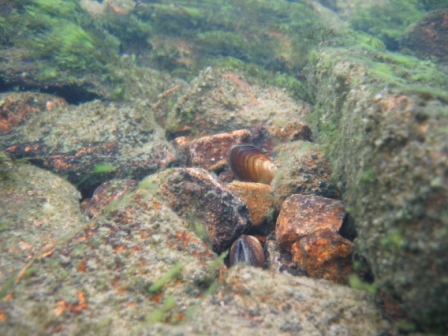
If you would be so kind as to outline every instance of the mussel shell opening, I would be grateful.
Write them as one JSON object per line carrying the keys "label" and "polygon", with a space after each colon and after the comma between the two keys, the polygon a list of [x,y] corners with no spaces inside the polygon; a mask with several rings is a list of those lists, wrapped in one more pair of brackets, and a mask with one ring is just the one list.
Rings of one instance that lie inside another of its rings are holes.
{"label": "mussel shell opening", "polygon": [[263,268],[266,266],[265,256],[263,248],[259,240],[255,237],[246,235],[242,235],[234,242],[230,250],[230,267],[238,263],[245,263],[245,264]]}

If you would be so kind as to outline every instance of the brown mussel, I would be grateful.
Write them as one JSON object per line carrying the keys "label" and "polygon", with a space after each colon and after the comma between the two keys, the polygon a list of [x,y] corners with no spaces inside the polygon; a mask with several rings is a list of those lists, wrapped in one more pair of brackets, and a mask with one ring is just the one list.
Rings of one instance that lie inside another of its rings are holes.
{"label": "brown mussel", "polygon": [[230,166],[233,173],[240,181],[251,182],[270,184],[275,175],[276,167],[272,161],[268,156],[255,146],[251,144],[239,144],[231,147],[229,151],[228,160]]}
{"label": "brown mussel", "polygon": [[241,235],[232,245],[230,251],[230,267],[238,263],[243,263],[254,266],[263,268],[266,267],[266,263],[264,251],[262,246],[260,242],[256,237],[248,235]]}

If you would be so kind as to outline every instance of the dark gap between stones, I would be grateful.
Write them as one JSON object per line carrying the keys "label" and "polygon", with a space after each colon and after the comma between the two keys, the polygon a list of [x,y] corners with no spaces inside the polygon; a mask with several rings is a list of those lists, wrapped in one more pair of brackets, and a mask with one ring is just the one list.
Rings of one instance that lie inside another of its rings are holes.
{"label": "dark gap between stones", "polygon": [[76,85],[49,86],[45,88],[35,85],[25,85],[20,82],[5,82],[4,79],[0,78],[0,93],[4,93],[12,91],[17,91],[21,92],[28,91],[33,91],[43,93],[51,94],[65,99],[67,103],[73,105],[77,105],[101,98],[100,96],[81,87]]}

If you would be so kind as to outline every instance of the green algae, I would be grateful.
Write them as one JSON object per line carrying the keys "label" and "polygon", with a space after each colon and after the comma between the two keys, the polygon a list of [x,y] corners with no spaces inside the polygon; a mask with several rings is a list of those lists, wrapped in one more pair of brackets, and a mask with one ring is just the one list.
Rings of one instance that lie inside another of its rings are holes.
{"label": "green algae", "polygon": [[[83,80],[97,76],[96,80],[108,84],[122,81],[117,75],[114,67],[119,62],[118,53],[119,41],[106,31],[85,12],[75,0],[56,1],[42,0],[24,0],[12,4],[7,1],[3,5],[0,17],[0,30],[2,34],[0,41],[4,47],[2,51],[7,54],[13,52],[16,60],[6,65],[14,70],[19,69],[31,72],[27,75],[34,85],[64,82],[68,84],[78,83]],[[16,81],[19,75],[5,69],[0,75],[5,82]],[[26,66],[19,66],[18,62],[25,62]]]}
{"label": "green algae", "polygon": [[156,309],[150,313],[146,316],[146,321],[150,323],[163,322],[165,321],[166,317],[166,316],[176,305],[175,300],[173,296],[166,296],[164,300],[163,306],[157,309]]}
{"label": "green algae", "polygon": [[392,0],[383,5],[377,5],[357,10],[350,18],[351,27],[357,30],[363,31],[378,38],[391,50],[398,50],[399,38],[408,26],[422,17],[424,13],[424,9],[421,3],[416,0]]}
{"label": "green algae", "polygon": [[350,274],[348,280],[350,287],[359,290],[365,291],[372,295],[376,294],[379,288],[378,284],[373,284],[363,281],[359,276],[355,274]]}
{"label": "green algae", "polygon": [[177,263],[161,277],[151,285],[147,290],[151,293],[155,293],[161,290],[165,285],[167,283],[175,278],[181,273],[183,266],[181,263]]}
{"label": "green algae", "polygon": [[146,39],[151,45],[148,59],[150,63],[190,78],[205,66],[209,65],[218,57],[231,57],[249,64],[255,64],[272,71],[285,71],[292,73],[306,64],[309,51],[317,42],[307,36],[307,32],[320,22],[318,16],[308,7],[301,3],[261,1],[239,1],[233,0],[225,3],[213,1],[190,1],[187,5],[182,2],[163,1],[153,4],[143,4],[137,7],[134,14],[140,21],[150,26]]}
{"label": "green algae", "polygon": [[102,163],[100,164],[96,164],[93,168],[91,172],[93,174],[106,174],[114,172],[116,169],[116,168],[113,164],[109,163]]}
{"label": "green algae", "polygon": [[[448,85],[448,76],[432,61],[423,61],[411,56],[372,47],[363,43],[357,43],[352,34],[348,36],[341,36],[341,46],[337,40],[330,47],[322,48],[314,57],[314,79],[318,81],[316,96],[316,108],[311,119],[316,137],[325,146],[327,156],[332,165],[332,175],[343,193],[345,201],[355,219],[359,235],[356,242],[359,251],[368,261],[379,289],[399,299],[418,329],[433,332],[445,332],[447,327],[442,317],[446,316],[447,302],[437,293],[446,290],[446,284],[440,281],[439,276],[426,268],[432,260],[437,260],[437,265],[446,265],[446,249],[442,243],[446,238],[446,232],[441,228],[446,227],[447,219],[444,208],[430,209],[436,200],[444,200],[446,189],[443,184],[436,180],[432,188],[431,182],[446,165],[436,159],[434,165],[421,163],[430,155],[424,154],[440,151],[445,143],[446,117],[443,112],[446,108]],[[415,133],[425,123],[431,124],[431,131],[426,132],[424,138],[418,138]],[[396,96],[405,99],[403,105],[394,105]],[[445,266],[438,266],[441,278]]]}

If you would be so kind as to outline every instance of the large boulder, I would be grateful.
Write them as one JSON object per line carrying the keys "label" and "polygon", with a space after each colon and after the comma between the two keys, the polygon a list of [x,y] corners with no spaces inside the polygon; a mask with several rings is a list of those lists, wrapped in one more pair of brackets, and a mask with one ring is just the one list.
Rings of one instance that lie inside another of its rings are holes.
{"label": "large boulder", "polygon": [[448,331],[447,315],[448,311],[448,233],[448,117],[447,76],[429,62],[421,62],[414,58],[376,50],[348,50],[344,48],[324,48],[316,55],[313,72],[316,88],[316,108],[314,114],[315,135],[323,142],[347,209],[355,219],[358,236],[355,242],[360,253],[367,258],[375,278],[375,285],[399,301],[407,313],[420,327],[436,331]]}

